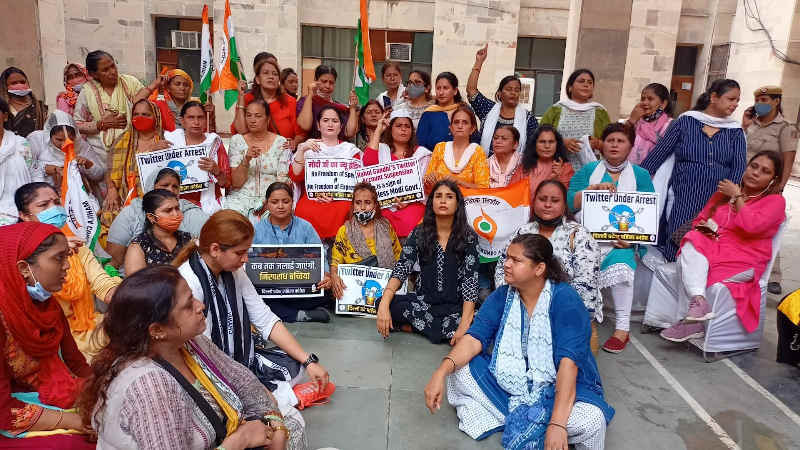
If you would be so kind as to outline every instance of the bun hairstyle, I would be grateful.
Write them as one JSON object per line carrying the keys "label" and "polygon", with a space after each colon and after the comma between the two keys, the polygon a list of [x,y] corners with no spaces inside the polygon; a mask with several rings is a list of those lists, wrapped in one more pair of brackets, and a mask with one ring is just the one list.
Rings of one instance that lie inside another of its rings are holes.
{"label": "bun hairstyle", "polygon": [[650,90],[662,101],[666,101],[667,103],[663,110],[669,116],[673,116],[674,105],[669,91],[665,85],[658,83],[649,83],[642,91]]}
{"label": "bun hairstyle", "polygon": [[441,72],[436,78],[436,82],[442,79],[446,79],[451,85],[452,88],[456,90],[456,93],[454,97],[454,103],[462,103],[463,99],[458,89],[459,85],[458,83],[458,79],[455,74],[451,72],[445,71],[447,72]]}
{"label": "bun hairstyle", "polygon": [[740,86],[738,82],[732,79],[717,79],[712,83],[704,93],[699,96],[695,105],[692,109],[696,111],[703,111],[709,107],[711,100],[711,95],[716,94],[719,98],[733,89],[740,89]]}
{"label": "bun hairstyle", "polygon": [[538,234],[527,233],[518,235],[511,241],[511,244],[518,244],[522,246],[524,256],[537,264],[544,263],[546,267],[545,278],[554,282],[565,282],[569,280],[569,276],[565,272],[561,264],[555,255],[552,245],[548,239]]}
{"label": "bun hairstyle", "polygon": [[185,117],[185,116],[190,108],[194,107],[198,107],[202,109],[203,109],[203,105],[200,102],[193,100],[189,101],[187,101],[182,107],[180,111],[180,117]]}
{"label": "bun hairstyle", "polygon": [[98,69],[99,63],[103,58],[107,58],[114,62],[113,56],[107,52],[102,50],[96,50],[87,54],[85,61],[85,66],[89,74],[96,73]]}
{"label": "bun hairstyle", "polygon": [[[142,198],[142,208],[145,214],[155,215],[156,210],[168,199],[173,199],[178,200],[178,197],[173,192],[163,189],[154,189],[144,194]],[[149,220],[145,220],[145,230],[150,230],[153,225]]]}

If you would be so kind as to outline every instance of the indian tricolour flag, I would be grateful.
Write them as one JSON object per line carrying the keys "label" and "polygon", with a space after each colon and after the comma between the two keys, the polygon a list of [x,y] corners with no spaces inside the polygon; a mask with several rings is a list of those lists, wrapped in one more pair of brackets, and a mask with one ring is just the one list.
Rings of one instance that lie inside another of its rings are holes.
{"label": "indian tricolour flag", "polygon": [[354,90],[359,99],[359,103],[363,106],[370,100],[369,86],[376,79],[376,75],[373,62],[369,37],[368,14],[368,0],[360,0],[360,18],[358,22],[358,29],[355,37],[356,59],[356,67],[354,77]]}
{"label": "indian tricolour flag", "polygon": [[95,251],[100,231],[98,216],[99,205],[96,199],[87,192],[84,186],[75,157],[74,142],[68,138],[62,147],[65,157],[61,188],[61,197],[62,203],[67,212],[68,220],[63,230],[67,236],[76,236],[82,240],[90,250]]}
{"label": "indian tricolour flag", "polygon": [[208,100],[209,93],[215,92],[212,88],[213,79],[216,73],[213,63],[213,47],[211,37],[208,14],[208,5],[204,5],[202,15],[201,44],[201,53],[200,74],[201,78],[200,91],[200,100],[205,104]]}
{"label": "indian tricolour flag", "polygon": [[477,189],[461,188],[465,201],[467,220],[479,237],[479,253],[481,262],[487,262],[496,261],[510,241],[516,231],[530,220],[530,187],[528,177],[523,180],[503,188]]}
{"label": "indian tricolour flag", "polygon": [[212,91],[224,90],[225,109],[229,109],[238,101],[238,86],[239,80],[244,80],[244,75],[239,72],[239,63],[240,59],[238,54],[235,36],[235,32],[231,14],[230,4],[230,0],[226,0],[225,5],[224,28],[224,37],[220,52],[220,65],[217,73],[212,82]]}

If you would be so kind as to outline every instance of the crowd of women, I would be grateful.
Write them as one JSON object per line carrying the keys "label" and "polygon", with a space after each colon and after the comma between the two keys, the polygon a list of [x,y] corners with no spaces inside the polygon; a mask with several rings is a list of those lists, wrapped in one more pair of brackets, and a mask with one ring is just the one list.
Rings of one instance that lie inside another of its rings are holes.
{"label": "crowd of women", "polygon": [[[332,99],[338,75],[334,68],[320,64],[298,98],[298,76],[266,51],[254,57],[252,85],[242,82],[227,147],[216,133],[215,105],[193,99],[194,81],[181,69],[168,70],[148,85],[119,72],[113,56],[101,50],[89,52],[84,65],[68,63],[54,113],[33,95],[24,71],[11,67],[0,74],[0,225],[0,352],[0,439],[3,447],[114,448],[306,448],[308,435],[298,407],[331,394],[333,386],[319,356],[304,350],[283,322],[330,320],[329,302],[346,290],[336,268],[346,263],[391,269],[391,277],[377,305],[376,330],[386,339],[392,331],[415,332],[433,342],[453,345],[424,390],[430,412],[439,409],[445,392],[460,417],[460,429],[477,440],[502,430],[504,448],[601,449],[614,411],[605,401],[596,360],[605,302],[613,303],[614,333],[601,347],[610,354],[622,352],[628,343],[637,263],[647,250],[678,262],[691,302],[687,318],[660,332],[665,339],[680,342],[700,336],[713,313],[704,289],[720,281],[729,287],[743,325],[750,332],[758,322],[759,280],[773,255],[772,239],[785,218],[782,191],[789,177],[797,143],[797,130],[781,116],[781,88],[768,86],[756,91],[752,121],[745,127],[731,118],[741,99],[736,80],[714,80],[692,110],[674,119],[669,89],[658,83],[648,84],[626,121],[613,122],[593,93],[602,84],[589,69],[578,69],[568,77],[564,97],[538,119],[519,104],[522,85],[517,75],[503,77],[492,99],[476,88],[488,48],[478,49],[463,99],[455,73],[402,72],[399,65],[387,62],[380,71],[387,90],[363,106],[352,92],[347,105]],[[357,183],[348,202],[305,190],[306,161],[321,158],[357,158],[366,166],[413,158],[424,176],[424,200],[380,206],[374,185]],[[622,241],[598,243],[580,223],[583,190],[661,192],[666,198],[658,245],[645,247]],[[325,244],[325,275],[317,287],[329,296],[262,300],[243,268],[251,245]],[[461,189],[501,188],[521,181],[530,184],[531,221],[518,230],[496,263],[482,262]],[[75,142],[77,161],[86,190],[102,202],[100,247],[111,257],[102,261],[69,231],[60,193],[66,140]],[[205,145],[214,151],[198,163],[212,181],[207,193],[181,194],[181,175],[168,167],[140,180],[135,154],[188,145]],[[311,395],[293,388],[304,378],[314,383]]]}

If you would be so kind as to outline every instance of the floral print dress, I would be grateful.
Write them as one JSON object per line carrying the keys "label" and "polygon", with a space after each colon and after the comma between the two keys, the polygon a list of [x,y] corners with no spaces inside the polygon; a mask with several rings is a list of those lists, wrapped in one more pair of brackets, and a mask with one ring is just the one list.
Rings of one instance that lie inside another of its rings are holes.
{"label": "floral print dress", "polygon": [[[404,245],[399,259],[391,275],[404,283],[418,261],[422,269],[417,280],[417,292],[405,296],[406,305],[402,313],[404,319],[408,321],[415,330],[427,337],[433,343],[439,343],[443,340],[452,338],[460,323],[463,302],[475,302],[478,298],[478,240],[474,232],[469,231],[465,238],[465,247],[463,256],[458,256],[449,241],[446,249],[442,249],[441,245],[435,240],[435,256],[427,261],[420,252],[418,241],[423,233],[422,225],[418,225],[409,236]],[[394,301],[404,301],[399,298]]]}
{"label": "floral print dress", "polygon": [[[290,183],[288,175],[289,171],[290,153],[284,148],[284,144],[287,140],[281,136],[276,136],[271,146],[250,162],[247,175],[247,179],[241,188],[228,190],[225,200],[225,208],[235,210],[246,216],[262,207],[266,190],[275,181]],[[234,135],[230,142],[229,154],[230,168],[236,168],[241,164],[248,150],[249,146],[241,135]]]}

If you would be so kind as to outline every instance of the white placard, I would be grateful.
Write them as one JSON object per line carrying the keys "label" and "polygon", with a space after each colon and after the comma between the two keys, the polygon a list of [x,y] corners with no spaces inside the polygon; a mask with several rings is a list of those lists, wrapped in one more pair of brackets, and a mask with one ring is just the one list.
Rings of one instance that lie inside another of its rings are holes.
{"label": "white placard", "polygon": [[[180,194],[202,191],[208,188],[209,182],[209,173],[201,169],[198,165],[200,158],[209,157],[209,148],[202,144],[136,154],[136,160],[138,165],[140,182],[144,191],[144,185],[147,180],[163,168],[169,168],[175,171],[181,177]],[[214,144],[211,149],[218,148]],[[217,158],[214,151],[213,159]]]}
{"label": "white placard", "polygon": [[[338,275],[342,280],[345,286],[345,290],[341,299],[336,299],[336,314],[347,315],[354,315],[376,318],[378,300],[382,297],[383,292],[391,277],[392,270],[374,267],[346,264],[338,265]],[[405,283],[394,295],[401,295],[406,293]]]}
{"label": "white placard", "polygon": [[382,208],[391,207],[396,201],[403,202],[414,202],[423,200],[423,181],[417,158],[407,158],[387,163],[364,167],[355,171],[357,182],[368,182],[374,186],[378,194],[378,200]]}
{"label": "white placard", "polygon": [[602,242],[621,240],[633,243],[655,245],[657,241],[659,223],[658,194],[647,192],[622,192],[594,191],[584,190],[582,194],[582,204],[581,209],[582,223],[592,235],[595,240]]}
{"label": "white placard", "polygon": [[355,170],[362,167],[361,161],[357,159],[345,158],[314,158],[305,160],[305,187],[308,198],[315,198],[322,194],[330,195],[333,200],[351,200],[353,189],[356,183]]}

